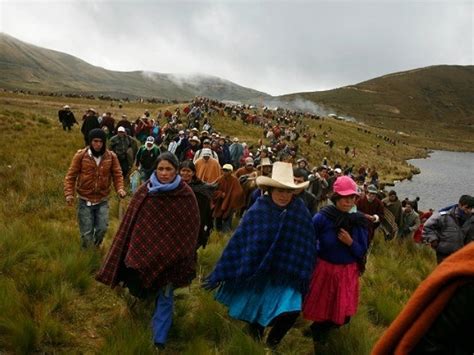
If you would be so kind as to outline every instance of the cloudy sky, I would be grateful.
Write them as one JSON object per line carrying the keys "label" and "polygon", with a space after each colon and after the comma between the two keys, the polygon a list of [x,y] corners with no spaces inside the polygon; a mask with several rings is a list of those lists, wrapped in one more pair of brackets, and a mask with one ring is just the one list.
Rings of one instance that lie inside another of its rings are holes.
{"label": "cloudy sky", "polygon": [[271,1],[101,1],[42,1],[0,0],[0,31],[36,45],[72,54],[92,64],[115,70],[144,70],[168,73],[205,73],[221,77],[249,87],[275,95],[294,92],[324,90],[356,83],[389,73],[437,64],[473,65],[474,52],[474,0],[424,1],[399,0]]}

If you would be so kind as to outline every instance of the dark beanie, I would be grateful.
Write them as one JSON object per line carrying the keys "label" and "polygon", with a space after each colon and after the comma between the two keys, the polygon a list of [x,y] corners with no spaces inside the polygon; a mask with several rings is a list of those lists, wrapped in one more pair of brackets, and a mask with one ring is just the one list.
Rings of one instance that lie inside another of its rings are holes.
{"label": "dark beanie", "polygon": [[103,130],[99,128],[95,128],[90,131],[88,135],[88,140],[89,144],[90,144],[92,140],[97,138],[101,139],[104,143],[105,145],[106,141],[106,134]]}
{"label": "dark beanie", "polygon": [[157,159],[157,166],[162,160],[166,160],[167,161],[177,170],[179,169],[179,162],[177,157],[172,153],[168,151],[159,155]]}
{"label": "dark beanie", "polygon": [[[106,149],[106,134],[102,129],[96,128],[90,131],[88,135],[89,141],[89,146],[92,153],[95,157],[97,157],[101,156],[105,153]],[[100,150],[101,151],[95,151],[91,143],[93,139],[97,139],[97,138],[102,140],[103,144]]]}

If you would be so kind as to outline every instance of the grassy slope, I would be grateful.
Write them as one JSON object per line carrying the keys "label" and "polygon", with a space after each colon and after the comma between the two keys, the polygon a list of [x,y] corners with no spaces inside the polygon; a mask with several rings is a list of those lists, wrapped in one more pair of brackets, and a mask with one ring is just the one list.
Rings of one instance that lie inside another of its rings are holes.
{"label": "grassy slope", "polygon": [[369,125],[417,135],[417,145],[421,147],[427,147],[435,149],[463,150],[472,151],[472,136],[474,132],[474,102],[471,97],[474,92],[474,66],[434,66],[398,73],[390,74],[358,84],[327,91],[303,93],[281,96],[288,100],[298,97],[312,101],[324,106],[332,108],[340,114],[353,116]]}
{"label": "grassy slope", "polygon": [[[155,353],[151,346],[149,324],[153,306],[151,302],[134,305],[131,297],[121,290],[111,290],[95,282],[92,277],[109,245],[118,225],[118,204],[116,198],[111,198],[111,223],[103,248],[99,251],[84,252],[79,249],[78,229],[75,220],[75,208],[66,208],[62,194],[62,181],[73,154],[81,145],[82,139],[76,127],[72,133],[63,132],[57,124],[56,111],[63,103],[54,98],[2,95],[0,100],[0,192],[3,197],[0,210],[0,352],[28,353],[34,351],[67,353],[142,354]],[[374,342],[396,315],[413,290],[435,265],[431,251],[414,245],[376,240],[369,260],[368,269],[362,280],[361,309],[349,326],[335,332],[321,352],[332,354],[368,354]],[[175,318],[166,354],[264,354],[264,347],[249,338],[241,322],[229,319],[224,308],[213,300],[211,294],[199,289],[199,280],[211,270],[228,238],[214,233],[210,245],[199,253],[199,277],[189,288],[177,291]],[[281,344],[280,351],[285,354],[311,353],[312,340],[304,335],[308,323],[300,319]],[[373,163],[374,136],[358,132],[350,125],[326,121],[322,124],[333,126],[333,134],[340,138],[355,134],[363,160]],[[223,132],[254,142],[260,133],[256,127],[245,127],[226,118],[218,118],[215,122]],[[77,116],[82,109],[92,106],[101,111],[109,108],[108,102],[69,100]],[[138,115],[146,108],[156,111],[158,106],[131,104],[123,108],[130,117]],[[313,157],[325,156],[332,157],[321,142],[315,142],[311,147]],[[388,167],[392,164],[394,168],[405,169],[399,162],[383,163]],[[413,152],[407,148],[397,159]],[[122,112],[115,111],[116,117]]]}
{"label": "grassy slope", "polygon": [[126,72],[113,71],[94,66],[78,58],[64,53],[35,46],[18,40],[8,35],[0,33],[0,86],[9,89],[25,89],[35,91],[103,93],[117,96],[121,92],[123,97],[127,95],[176,99],[190,99],[197,95],[215,97],[219,99],[228,99],[243,100],[265,94],[216,77],[206,76],[201,77],[198,85],[193,85],[188,79],[183,78],[183,85],[179,85],[166,74],[154,73],[152,80],[149,75],[145,76],[140,71]]}

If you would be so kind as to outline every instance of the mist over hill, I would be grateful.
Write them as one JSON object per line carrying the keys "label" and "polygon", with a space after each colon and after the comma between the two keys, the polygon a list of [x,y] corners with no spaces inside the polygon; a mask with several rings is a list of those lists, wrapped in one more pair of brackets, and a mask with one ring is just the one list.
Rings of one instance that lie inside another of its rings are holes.
{"label": "mist over hill", "polygon": [[76,57],[60,52],[35,46],[21,41],[4,33],[0,33],[0,87],[7,89],[20,89],[36,91],[64,92],[109,95],[117,97],[152,97],[164,99],[190,99],[196,96],[204,96],[222,100],[245,100],[268,97],[267,94],[238,85],[230,81],[213,76],[197,74],[169,74],[141,71],[122,72],[109,70],[92,65]]}
{"label": "mist over hill", "polygon": [[315,103],[321,110],[354,117],[358,120],[373,125],[396,129],[404,128],[408,129],[417,124],[423,125],[431,122],[442,123],[448,126],[464,127],[472,129],[474,125],[474,66],[438,65],[390,74],[352,85],[326,91],[297,93],[277,97],[281,102],[298,100]]}

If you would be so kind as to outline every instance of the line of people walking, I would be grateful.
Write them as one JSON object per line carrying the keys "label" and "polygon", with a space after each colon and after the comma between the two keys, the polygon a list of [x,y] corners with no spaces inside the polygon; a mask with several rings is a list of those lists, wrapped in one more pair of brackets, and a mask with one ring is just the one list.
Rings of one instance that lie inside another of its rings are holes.
{"label": "line of people walking", "polygon": [[[198,132],[196,128],[180,132],[168,145],[169,151],[162,152],[154,143],[154,138],[150,135],[135,156],[147,156],[149,163],[143,171],[143,182],[134,193],[96,280],[112,287],[127,287],[133,295],[141,298],[156,297],[155,313],[152,318],[153,340],[158,349],[165,346],[172,322],[173,290],[190,284],[196,275],[197,248],[206,246],[211,229],[231,232],[234,213],[239,212],[242,217],[212,273],[205,278],[204,287],[215,292],[216,300],[228,307],[230,317],[249,323],[249,334],[275,349],[300,315],[312,322],[311,331],[316,349],[323,344],[330,331],[347,323],[356,314],[359,296],[359,279],[365,267],[365,257],[376,228],[385,218],[386,208],[377,196],[379,192],[375,186],[358,186],[351,176],[323,164],[310,172],[307,162],[300,161],[295,165],[285,161],[272,162],[269,150],[262,148],[254,160],[243,145],[229,151],[230,162],[220,161],[219,146],[228,144],[228,139],[222,139],[218,132]],[[102,128],[89,130],[87,146],[76,153],[66,176],[64,190],[67,203],[71,205],[78,194],[78,218],[83,248],[101,245],[108,223],[108,199],[112,182],[119,196],[125,198],[124,175],[119,156],[107,148],[107,134]],[[474,223],[472,217],[473,197],[466,195],[452,209],[435,214],[428,221],[425,239],[445,256],[471,241],[474,236]],[[306,194],[321,188],[326,190],[326,196],[317,202]],[[446,234],[453,240],[455,231],[461,230],[455,247],[447,248]],[[177,148],[188,144],[195,157],[199,151],[199,157],[193,162],[190,154]],[[456,225],[449,224],[450,232],[442,228],[443,223],[450,223],[452,217]],[[239,144],[239,139],[235,137],[232,144]],[[240,156],[231,156],[238,149]],[[271,328],[265,338],[266,327]]]}

